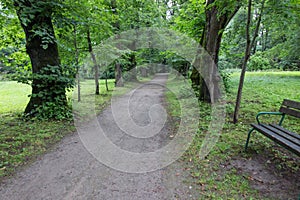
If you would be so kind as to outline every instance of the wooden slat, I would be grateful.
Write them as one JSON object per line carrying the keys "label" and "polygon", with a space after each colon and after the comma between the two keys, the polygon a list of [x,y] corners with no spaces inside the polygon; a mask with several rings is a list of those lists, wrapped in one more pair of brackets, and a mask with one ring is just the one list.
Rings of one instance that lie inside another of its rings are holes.
{"label": "wooden slat", "polygon": [[300,110],[300,102],[295,101],[286,99],[284,99],[283,103],[281,104],[285,106],[294,108]]}
{"label": "wooden slat", "polygon": [[260,125],[256,124],[251,124],[251,126],[267,137],[288,149],[299,156],[300,156],[300,146],[295,144],[291,142],[285,138],[267,129]]}
{"label": "wooden slat", "polygon": [[298,138],[296,139],[300,140],[300,135],[296,133],[294,133],[278,125],[274,124],[270,124],[270,126],[272,126],[290,135],[293,137]]}
{"label": "wooden slat", "polygon": [[295,101],[286,99],[285,98],[279,110],[281,112],[295,117],[300,118],[300,102]]}
{"label": "wooden slat", "polygon": [[270,125],[268,125],[262,124],[263,127],[273,132],[282,137],[283,137],[293,143],[299,146],[300,146],[300,140],[297,138],[293,137],[293,135],[291,135],[285,132],[280,129],[278,129]]}
{"label": "wooden slat", "polygon": [[286,114],[299,118],[300,118],[300,112],[299,111],[284,107],[281,107],[279,111]]}

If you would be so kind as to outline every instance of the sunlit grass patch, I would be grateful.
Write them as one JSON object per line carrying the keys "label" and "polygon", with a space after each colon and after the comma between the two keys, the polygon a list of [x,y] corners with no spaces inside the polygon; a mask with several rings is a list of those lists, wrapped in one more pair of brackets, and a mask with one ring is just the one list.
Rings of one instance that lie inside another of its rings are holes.
{"label": "sunlit grass patch", "polygon": [[31,92],[31,88],[29,85],[18,83],[14,81],[0,81],[0,115],[4,113],[8,113],[17,112],[19,113],[23,111],[29,101],[29,97],[28,96]]}

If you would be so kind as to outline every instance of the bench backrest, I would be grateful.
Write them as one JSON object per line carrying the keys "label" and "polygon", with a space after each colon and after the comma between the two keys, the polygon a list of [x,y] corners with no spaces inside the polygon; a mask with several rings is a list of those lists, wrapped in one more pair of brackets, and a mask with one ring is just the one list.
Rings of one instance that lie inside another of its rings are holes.
{"label": "bench backrest", "polygon": [[284,100],[280,108],[279,112],[286,113],[284,114],[290,115],[295,117],[300,118],[300,102],[298,102],[291,100],[284,99]]}

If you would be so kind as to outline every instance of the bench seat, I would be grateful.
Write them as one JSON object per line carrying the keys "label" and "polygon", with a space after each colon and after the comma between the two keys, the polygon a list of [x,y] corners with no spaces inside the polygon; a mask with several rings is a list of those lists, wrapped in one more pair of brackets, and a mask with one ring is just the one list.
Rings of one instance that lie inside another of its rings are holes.
{"label": "bench seat", "polygon": [[274,124],[254,124],[254,123],[250,125],[255,129],[270,139],[278,143],[291,151],[297,155],[300,156],[300,135],[296,133],[294,133],[278,125]]}

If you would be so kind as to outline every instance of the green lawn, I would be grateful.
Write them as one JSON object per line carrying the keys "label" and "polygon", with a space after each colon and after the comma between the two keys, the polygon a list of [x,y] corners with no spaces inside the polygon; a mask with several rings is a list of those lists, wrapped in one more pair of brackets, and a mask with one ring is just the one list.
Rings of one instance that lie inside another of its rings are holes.
{"label": "green lawn", "polygon": [[[49,146],[57,142],[66,135],[75,131],[73,120],[55,121],[25,121],[21,116],[29,100],[28,95],[31,91],[30,86],[11,81],[1,81],[0,84],[0,177],[11,174],[15,169],[17,167],[33,161],[35,156],[45,152]],[[72,92],[68,92],[67,95],[70,103],[74,103],[74,110],[76,114],[76,105],[83,111],[82,113],[88,113],[88,108],[92,107],[91,103],[95,104],[95,112],[98,113],[106,106],[111,97],[112,90],[114,87],[114,80],[109,80],[109,92],[106,91],[104,81],[101,80],[100,85],[100,91],[101,95],[97,96],[94,95],[94,80],[86,80],[81,83],[81,97],[82,101],[78,104],[76,94]]]}
{"label": "green lawn", "polygon": [[[195,136],[193,142],[188,150],[181,159],[184,163],[189,163],[187,168],[191,168],[190,173],[195,186],[201,188],[202,199],[261,199],[261,194],[251,188],[248,179],[246,175],[240,175],[235,169],[225,170],[219,166],[225,166],[231,159],[238,158],[250,159],[252,154],[259,154],[268,156],[269,165],[293,173],[300,173],[300,162],[295,155],[282,148],[275,148],[272,142],[260,134],[256,134],[252,136],[248,154],[244,152],[244,146],[250,125],[249,124],[255,122],[255,116],[260,111],[278,111],[282,101],[284,98],[296,100],[300,101],[300,72],[247,72],[245,81],[238,125],[232,123],[232,118],[239,79],[239,73],[233,73],[231,77],[231,87],[226,99],[227,103],[226,108],[227,113],[226,122],[220,137],[208,156],[203,160],[199,160],[199,152],[210,122],[210,106],[204,103],[200,103],[200,107],[201,119],[199,125],[199,131]],[[168,92],[167,97],[169,113],[174,116],[180,117],[178,102],[172,93]],[[288,117],[283,124],[296,132],[300,133],[300,124],[298,119]],[[188,92],[179,87],[176,80],[170,80],[167,87],[184,92]],[[268,118],[268,120],[278,120]]]}
{"label": "green lawn", "polygon": [[29,95],[31,91],[31,87],[28,85],[23,84],[12,81],[1,81],[0,84],[0,114],[14,113],[18,113],[22,112],[29,101],[28,95]]}

